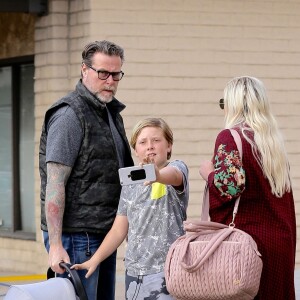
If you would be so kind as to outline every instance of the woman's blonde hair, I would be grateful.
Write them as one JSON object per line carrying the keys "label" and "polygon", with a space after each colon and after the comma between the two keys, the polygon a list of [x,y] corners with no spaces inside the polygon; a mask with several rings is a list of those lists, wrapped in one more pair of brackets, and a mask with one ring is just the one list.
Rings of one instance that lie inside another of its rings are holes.
{"label": "woman's blonde hair", "polygon": [[[136,146],[137,139],[142,129],[146,127],[154,127],[161,128],[163,132],[165,138],[169,144],[173,145],[173,135],[172,131],[168,125],[163,119],[159,118],[145,118],[147,119],[140,120],[134,127],[132,131],[132,133],[130,143],[130,144],[134,150]],[[172,151],[168,152],[167,159],[171,158]]]}
{"label": "woman's blonde hair", "polygon": [[[224,90],[225,118],[225,128],[240,127],[243,135],[247,141],[251,144],[253,153],[271,187],[272,193],[280,198],[286,191],[290,191],[291,185],[289,166],[286,151],[284,145],[283,139],[279,131],[277,123],[271,111],[265,88],[262,82],[256,78],[247,76],[237,77],[228,82]],[[250,137],[252,131],[254,138],[254,143]]]}

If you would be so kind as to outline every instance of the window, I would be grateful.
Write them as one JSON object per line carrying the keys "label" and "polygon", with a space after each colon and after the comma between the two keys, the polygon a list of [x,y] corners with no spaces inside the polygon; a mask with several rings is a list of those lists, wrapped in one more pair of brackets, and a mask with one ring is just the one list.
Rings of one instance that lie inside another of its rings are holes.
{"label": "window", "polygon": [[26,56],[16,60],[4,61],[0,61],[0,235],[19,235],[30,238],[34,237],[35,229],[34,180],[34,95],[33,87],[34,67],[32,56]]}

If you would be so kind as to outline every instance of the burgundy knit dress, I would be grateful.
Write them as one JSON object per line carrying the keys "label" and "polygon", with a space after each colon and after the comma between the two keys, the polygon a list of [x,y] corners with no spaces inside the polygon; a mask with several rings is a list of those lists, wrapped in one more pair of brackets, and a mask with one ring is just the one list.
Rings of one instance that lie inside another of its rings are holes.
{"label": "burgundy knit dress", "polygon": [[229,130],[223,130],[219,134],[216,140],[213,162],[215,167],[215,171],[209,174],[208,180],[210,201],[210,216],[212,221],[228,224],[231,222],[234,204],[234,200],[241,194],[241,198],[237,215],[235,220],[236,228],[243,230],[251,235],[257,243],[258,249],[262,255],[263,264],[263,268],[259,291],[255,299],[266,300],[295,300],[294,278],[294,274],[296,243],[296,230],[295,209],[292,191],[284,194],[282,198],[278,198],[271,193],[271,188],[268,181],[264,176],[262,171],[252,153],[251,146],[243,137],[241,133],[243,151],[242,166],[235,142]]}

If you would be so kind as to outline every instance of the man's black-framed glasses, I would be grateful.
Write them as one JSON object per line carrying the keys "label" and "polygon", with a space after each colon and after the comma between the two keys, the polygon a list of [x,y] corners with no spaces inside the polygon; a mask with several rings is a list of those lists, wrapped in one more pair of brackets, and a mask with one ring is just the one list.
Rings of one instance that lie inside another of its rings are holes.
{"label": "man's black-framed glasses", "polygon": [[110,74],[111,75],[113,80],[116,81],[120,81],[124,75],[124,73],[123,71],[115,72],[111,72],[104,70],[97,70],[91,66],[86,64],[86,66],[98,73],[98,78],[101,80],[105,80],[109,78]]}
{"label": "man's black-framed glasses", "polygon": [[224,100],[222,97],[219,101],[219,105],[222,110],[224,109]]}

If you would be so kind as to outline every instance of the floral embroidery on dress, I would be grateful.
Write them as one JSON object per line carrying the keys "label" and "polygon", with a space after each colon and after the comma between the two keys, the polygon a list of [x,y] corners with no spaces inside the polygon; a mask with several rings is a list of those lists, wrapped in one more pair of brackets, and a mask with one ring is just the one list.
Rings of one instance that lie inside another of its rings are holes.
{"label": "floral embroidery on dress", "polygon": [[221,196],[227,197],[229,201],[234,197],[240,195],[243,191],[245,187],[245,174],[239,154],[238,150],[232,150],[229,152],[226,151],[226,145],[220,144],[217,151],[215,158],[215,162],[214,166],[215,168],[214,183],[215,185],[221,193]]}

